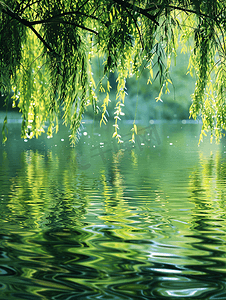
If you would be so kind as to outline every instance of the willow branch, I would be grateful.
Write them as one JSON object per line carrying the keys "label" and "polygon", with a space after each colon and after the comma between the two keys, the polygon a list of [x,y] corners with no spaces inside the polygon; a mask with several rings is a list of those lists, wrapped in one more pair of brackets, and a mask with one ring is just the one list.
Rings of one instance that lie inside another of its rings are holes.
{"label": "willow branch", "polygon": [[32,30],[37,37],[45,46],[50,52],[54,52],[54,50],[52,48],[37,31],[33,26],[39,24],[50,23],[54,23],[56,22],[64,24],[69,24],[83,29],[91,32],[95,34],[97,34],[99,33],[95,31],[82,25],[80,25],[76,23],[58,20],[53,20],[55,19],[66,15],[70,15],[76,13],[74,12],[68,12],[49,18],[45,20],[35,21],[28,21],[22,18],[17,14],[12,11],[8,6],[4,6],[4,7],[2,10],[3,13],[5,13],[11,17]]}
{"label": "willow branch", "polygon": [[203,13],[202,13],[199,11],[197,11],[190,9],[177,6],[169,5],[165,5],[167,6],[155,4],[155,7],[153,7],[145,9],[146,12],[152,11],[157,9],[161,9],[168,8],[182,11],[186,13],[192,13],[198,15],[198,16],[207,18],[214,19],[216,19],[211,16]]}
{"label": "willow branch", "polygon": [[156,17],[151,15],[152,14],[149,14],[147,10],[141,8],[133,4],[131,4],[125,1],[121,0],[114,0],[114,2],[124,7],[125,8],[127,8],[139,13],[142,15],[146,16],[146,17],[152,21],[157,25],[159,26],[159,24],[156,20]]}
{"label": "willow branch", "polygon": [[137,29],[139,36],[140,41],[143,49],[144,49],[143,39],[138,25],[137,22],[134,17],[128,10],[127,7],[126,9],[132,18]]}
{"label": "willow branch", "polygon": [[1,10],[5,13],[22,24],[31,29],[38,38],[46,47],[50,52],[54,52],[54,51],[51,47],[43,38],[31,24],[32,23],[22,18],[17,14],[12,11],[12,10],[7,7]]}
{"label": "willow branch", "polygon": [[55,23],[68,24],[73,26],[78,27],[85,30],[89,31],[97,35],[98,33],[98,32],[92,29],[91,29],[79,24],[67,21],[62,20],[61,22],[61,20],[57,21],[55,21],[41,20],[43,21],[31,22],[36,25],[37,24]]}

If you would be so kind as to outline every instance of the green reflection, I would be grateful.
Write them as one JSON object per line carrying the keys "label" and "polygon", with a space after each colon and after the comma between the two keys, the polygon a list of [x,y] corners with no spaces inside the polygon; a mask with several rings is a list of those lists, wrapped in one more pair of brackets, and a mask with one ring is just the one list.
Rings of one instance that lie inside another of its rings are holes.
{"label": "green reflection", "polygon": [[80,222],[84,215],[87,204],[88,197],[85,191],[87,184],[83,175],[76,174],[77,163],[72,149],[70,155],[70,160],[62,161],[57,154],[50,151],[45,155],[41,154],[37,151],[30,150],[21,153],[22,168],[17,171],[17,175],[10,180],[10,191],[8,199],[2,206],[2,210],[6,212],[3,222],[16,222],[23,227],[38,229],[43,229],[59,222],[64,221],[61,225],[65,226],[75,222]]}
{"label": "green reflection", "polygon": [[[117,295],[121,299],[149,297],[190,297],[195,299],[204,295],[217,295],[218,290],[224,290],[226,229],[225,218],[225,194],[226,160],[220,146],[206,148],[205,144],[199,147],[191,139],[194,128],[184,130],[182,140],[180,128],[172,130],[161,125],[158,130],[162,143],[154,148],[150,145],[125,148],[121,144],[119,149],[106,138],[111,136],[103,130],[93,137],[82,136],[76,148],[71,148],[66,144],[54,141],[41,150],[30,147],[18,152],[15,161],[15,168],[12,168],[12,158],[9,154],[12,149],[5,148],[1,156],[2,169],[0,170],[1,202],[0,262],[6,267],[0,267],[0,271],[5,275],[3,281],[8,292],[20,291],[22,299],[32,295],[49,299],[57,296],[66,299],[70,297],[93,299],[98,297],[113,298]],[[104,159],[99,147],[105,145]],[[176,143],[181,137],[181,144]]]}
{"label": "green reflection", "polygon": [[225,248],[226,240],[225,228],[226,224],[225,217],[225,209],[224,202],[225,186],[223,186],[221,181],[224,176],[222,171],[225,159],[223,158],[221,153],[219,151],[214,154],[213,153],[208,157],[204,157],[202,153],[200,156],[200,164],[190,177],[190,199],[195,205],[192,215],[193,217],[192,223],[194,235],[197,240],[192,242],[193,247],[197,250],[195,257],[197,260],[196,266],[201,263],[199,262],[202,255],[201,269],[207,274],[210,270],[218,273],[218,274],[226,272]]}

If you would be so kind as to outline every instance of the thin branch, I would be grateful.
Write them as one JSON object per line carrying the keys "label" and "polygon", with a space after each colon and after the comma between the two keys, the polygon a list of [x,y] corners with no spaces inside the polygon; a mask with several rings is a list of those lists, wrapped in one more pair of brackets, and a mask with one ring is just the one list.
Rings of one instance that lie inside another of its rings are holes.
{"label": "thin branch", "polygon": [[177,6],[169,5],[165,5],[167,6],[155,4],[155,7],[148,8],[143,11],[146,11],[147,12],[155,10],[158,8],[159,9],[169,8],[182,11],[188,13],[192,13],[202,17],[213,19],[215,20],[216,19],[211,16],[203,13],[202,13],[199,11],[192,10],[190,9]]}
{"label": "thin branch", "polygon": [[50,52],[54,52],[54,51],[50,46],[36,30],[31,24],[32,23],[22,18],[17,14],[12,11],[12,10],[7,7],[3,9],[2,8],[2,12],[6,13],[8,15],[19,22],[32,30],[38,38],[46,47]]}
{"label": "thin branch", "polygon": [[78,9],[78,11],[83,7],[90,1],[88,0],[86,0]]}
{"label": "thin branch", "polygon": [[125,8],[127,8],[139,13],[142,15],[146,16],[146,17],[152,21],[157,25],[159,26],[159,24],[156,20],[156,18],[157,17],[153,16],[147,12],[147,10],[141,8],[133,4],[131,4],[125,1],[121,0],[112,0],[116,3],[124,7]]}
{"label": "thin branch", "polygon": [[72,25],[76,27],[78,27],[85,30],[89,31],[97,35],[98,33],[97,31],[93,30],[82,25],[80,25],[76,23],[71,22],[62,20],[61,22],[61,20],[57,21],[48,21],[44,20],[42,21],[32,22],[36,24],[52,23],[56,23],[67,24]]}
{"label": "thin branch", "polygon": [[[22,24],[31,29],[38,38],[46,47],[50,52],[54,52],[54,51],[51,47],[37,31],[33,26],[34,25],[46,23],[50,23],[54,22],[55,17],[56,18],[61,16],[74,14],[76,12],[68,12],[61,14],[57,16],[52,17],[45,20],[35,21],[31,22],[26,20],[22,18],[17,14],[12,11],[8,6],[4,6],[3,10],[1,11],[5,13]],[[62,21],[55,21],[56,22],[65,24],[69,24],[86,30],[91,32],[95,34],[97,34],[99,33],[95,31],[82,25],[77,24],[72,22]]]}
{"label": "thin branch", "polygon": [[126,8],[126,9],[132,18],[134,22],[138,32],[140,41],[143,49],[144,49],[143,39],[138,25],[137,22],[133,16],[128,10],[128,8]]}
{"label": "thin branch", "polygon": [[200,12],[200,11],[198,12],[194,10],[192,10],[185,8],[175,6],[171,5],[168,6],[168,7],[173,9],[180,10],[186,12],[188,12],[193,13],[202,17],[213,19],[215,20],[216,19],[206,14]]}

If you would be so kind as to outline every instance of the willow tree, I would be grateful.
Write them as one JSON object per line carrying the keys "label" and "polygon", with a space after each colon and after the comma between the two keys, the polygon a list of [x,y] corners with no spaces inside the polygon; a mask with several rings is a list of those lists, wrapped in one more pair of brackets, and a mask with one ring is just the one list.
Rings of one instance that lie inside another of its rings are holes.
{"label": "willow tree", "polygon": [[[176,57],[178,51],[189,52],[188,72],[197,78],[190,113],[193,118],[201,117],[203,124],[201,135],[208,131],[218,139],[222,137],[222,132],[226,127],[226,109],[225,105],[226,77],[226,11],[225,0],[208,0],[204,1],[194,0],[86,0],[82,1],[78,0],[5,0],[0,2],[0,86],[2,94],[9,94],[13,89],[14,97],[14,106],[18,105],[23,117],[22,128],[22,137],[38,137],[44,130],[44,126],[48,120],[49,125],[47,133],[51,137],[54,130],[58,131],[58,121],[62,118],[65,124],[70,126],[72,139],[74,139],[87,106],[92,105],[95,112],[99,109],[101,113],[100,122],[105,122],[110,90],[109,77],[110,72],[117,72],[117,89],[115,97],[115,131],[114,135],[120,142],[119,121],[123,113],[126,79],[131,76],[139,76],[141,69],[146,68],[150,71],[149,84],[158,76],[160,80],[160,91],[156,101],[160,100],[162,93],[167,93],[171,82],[169,72],[172,58]],[[99,56],[103,61],[103,77],[97,80],[94,73],[93,62]],[[106,94],[101,104],[96,95],[99,90]],[[134,122],[133,133],[137,132]]]}

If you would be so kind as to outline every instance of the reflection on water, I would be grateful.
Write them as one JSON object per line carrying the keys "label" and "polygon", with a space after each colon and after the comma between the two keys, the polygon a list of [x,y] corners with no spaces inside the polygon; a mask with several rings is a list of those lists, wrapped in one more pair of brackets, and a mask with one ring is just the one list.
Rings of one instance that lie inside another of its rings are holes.
{"label": "reflection on water", "polygon": [[0,149],[0,229],[0,299],[10,300],[27,299],[167,299],[226,299],[226,231],[225,200],[226,160],[224,142],[220,145],[210,145],[206,142],[198,148],[198,125],[174,125],[160,124],[155,127],[143,128],[135,146],[128,143],[117,145],[111,139],[111,134],[104,129],[87,125],[77,146],[72,148],[66,138],[66,131],[62,132],[52,140],[33,140],[26,143],[17,138]]}

